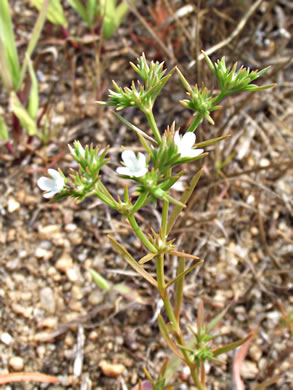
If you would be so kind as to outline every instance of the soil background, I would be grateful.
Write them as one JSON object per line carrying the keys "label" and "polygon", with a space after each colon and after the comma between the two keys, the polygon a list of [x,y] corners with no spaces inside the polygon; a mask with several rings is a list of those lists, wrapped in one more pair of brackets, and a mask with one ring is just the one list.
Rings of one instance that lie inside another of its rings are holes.
{"label": "soil background", "polygon": [[[127,222],[96,199],[88,199],[79,205],[70,199],[48,204],[36,184],[39,177],[47,174],[47,168],[62,169],[66,174],[76,166],[68,151],[68,143],[78,140],[84,145],[92,143],[102,148],[110,144],[110,162],[103,171],[103,182],[114,196],[121,195],[126,182],[132,190],[133,183],[119,178],[114,171],[120,163],[121,145],[141,152],[137,137],[112,115],[111,109],[97,106],[95,100],[106,100],[113,79],[121,86],[129,86],[135,75],[129,64],[144,52],[148,60],[163,61],[169,70],[177,64],[191,84],[204,82],[209,89],[217,87],[207,66],[200,56],[201,48],[210,53],[213,62],[225,55],[228,64],[237,63],[253,69],[271,68],[259,81],[263,84],[278,83],[274,89],[248,94],[243,93],[226,99],[221,110],[214,113],[215,127],[203,121],[197,132],[197,141],[228,134],[232,137],[217,145],[207,148],[208,157],[185,167],[184,179],[171,195],[179,197],[193,175],[202,167],[203,174],[189,203],[185,216],[179,219],[172,233],[180,250],[200,257],[205,262],[186,278],[182,324],[195,324],[200,300],[204,302],[207,322],[231,302],[235,301],[216,331],[223,335],[214,341],[215,346],[235,341],[256,328],[255,337],[241,366],[242,378],[248,390],[269,378],[277,377],[270,389],[292,390],[292,323],[292,319],[293,189],[293,107],[292,38],[293,4],[288,0],[256,1],[139,1],[110,40],[101,40],[98,23],[95,31],[90,31],[66,2],[64,7],[69,23],[68,29],[76,44],[65,38],[60,28],[46,23],[33,58],[39,79],[40,105],[39,129],[48,135],[46,144],[22,134],[14,139],[12,154],[2,144],[0,151],[0,357],[0,376],[11,372],[38,372],[59,377],[59,384],[19,383],[0,385],[4,389],[82,389],[132,389],[144,375],[145,366],[155,378],[164,359],[172,357],[165,346],[153,317],[158,308],[159,298],[149,285],[134,273],[112,248],[106,235],[112,235],[138,259],[145,255],[144,249],[133,235]],[[177,128],[186,129],[192,114],[178,102],[186,95],[175,73],[156,102],[155,114],[161,133],[175,120]],[[37,14],[28,1],[10,1],[19,53],[23,57]],[[207,390],[236,389],[233,375],[236,353],[228,353],[221,364],[207,364]],[[127,296],[102,291],[93,282],[88,272],[91,267],[113,284],[123,283],[130,289]],[[145,232],[159,228],[160,203],[155,207],[147,206],[138,220]],[[150,131],[144,118],[136,109],[127,109],[121,114],[144,131]],[[13,131],[7,95],[1,87],[0,96],[1,111]],[[179,389],[194,389],[183,366],[178,366],[176,379],[187,382]],[[174,275],[174,260],[171,256],[166,263],[166,275],[170,280]],[[155,267],[151,263],[147,269],[152,273]],[[185,326],[186,337],[191,334]]]}

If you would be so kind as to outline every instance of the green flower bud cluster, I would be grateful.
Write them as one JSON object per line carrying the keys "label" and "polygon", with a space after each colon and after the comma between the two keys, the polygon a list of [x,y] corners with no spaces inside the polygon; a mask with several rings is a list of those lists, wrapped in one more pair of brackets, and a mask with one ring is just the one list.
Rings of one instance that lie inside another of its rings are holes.
{"label": "green flower bud cluster", "polygon": [[137,84],[133,81],[130,87],[120,88],[114,80],[113,83],[114,91],[109,89],[109,98],[108,102],[98,102],[101,104],[117,107],[117,110],[122,110],[128,107],[136,107],[140,109],[144,112],[151,110],[156,99],[159,93],[171,76],[172,72],[165,76],[164,75],[167,70],[163,70],[163,63],[156,62],[152,62],[148,65],[144,55],[144,53],[138,60],[138,65],[131,63],[132,67],[142,80],[142,84],[138,79]]}
{"label": "green flower bud cluster", "polygon": [[202,91],[199,90],[197,85],[195,85],[194,89],[189,90],[187,93],[190,99],[186,99],[179,102],[185,107],[192,110],[197,114],[198,113],[202,117],[207,119],[210,124],[214,125],[214,121],[210,115],[210,112],[217,110],[221,108],[221,106],[215,104],[215,100],[212,96],[212,92],[208,92],[207,88],[205,87],[202,88]]}
{"label": "green flower bud cluster", "polygon": [[158,199],[162,199],[174,204],[184,207],[184,205],[180,202],[174,198],[170,196],[168,192],[171,187],[175,184],[182,174],[182,173],[175,176],[168,176],[160,175],[158,170],[153,169],[143,177],[139,178],[133,178],[140,184],[137,189],[137,192],[141,194],[147,194],[150,196],[148,200],[149,201],[151,200],[155,202]]}
{"label": "green flower bud cluster", "polygon": [[165,174],[168,169],[176,165],[180,159],[180,154],[177,146],[174,142],[175,128],[175,123],[173,123],[170,130],[169,126],[163,136],[160,145],[156,148],[152,148],[151,153],[151,158],[155,169],[157,169],[160,174]]}
{"label": "green flower bud cluster", "polygon": [[213,64],[209,57],[203,52],[205,58],[207,62],[209,67],[213,73],[216,77],[219,87],[223,95],[226,96],[236,93],[247,91],[253,92],[270,88],[276,85],[272,84],[260,87],[254,84],[250,83],[263,75],[263,74],[267,72],[270,67],[267,67],[260,71],[250,71],[250,68],[246,68],[242,66],[237,70],[237,61],[232,67],[227,67],[226,64],[225,57],[222,57],[222,59]]}
{"label": "green flower bud cluster", "polygon": [[147,62],[144,54],[144,52],[140,58],[138,58],[138,62],[136,66],[134,63],[130,62],[130,64],[135,71],[140,77],[145,85],[146,89],[149,89],[157,86],[162,80],[167,69],[163,69],[164,63],[164,62],[160,63],[151,61],[150,65],[149,66]]}

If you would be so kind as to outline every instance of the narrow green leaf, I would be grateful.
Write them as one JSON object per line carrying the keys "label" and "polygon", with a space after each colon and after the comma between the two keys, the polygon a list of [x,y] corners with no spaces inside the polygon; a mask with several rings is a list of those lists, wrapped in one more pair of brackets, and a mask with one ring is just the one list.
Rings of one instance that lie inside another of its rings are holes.
{"label": "narrow green leaf", "polygon": [[0,139],[3,141],[8,141],[9,139],[9,137],[7,127],[5,122],[2,116],[0,114]]}
{"label": "narrow green leaf", "polygon": [[146,368],[144,366],[144,372],[147,378],[151,384],[153,388],[154,390],[155,388],[155,383],[152,378],[150,374]]}
{"label": "narrow green leaf", "polygon": [[[178,265],[175,279],[173,279],[172,283],[176,282],[175,289],[175,302],[174,312],[176,319],[178,325],[179,323],[180,313],[182,302],[183,296],[184,280],[185,274],[184,276],[185,260],[183,257],[180,257],[178,261]],[[166,289],[167,289],[170,282],[166,285]]]}
{"label": "narrow green leaf", "polygon": [[[123,1],[123,2],[120,3],[118,7],[117,6],[115,12],[115,16],[116,22],[115,20],[116,29],[119,27],[126,15],[129,11],[129,7],[127,3]],[[129,0],[129,2],[135,4],[136,0]]]}
{"label": "narrow green leaf", "polygon": [[185,276],[193,270],[204,262],[203,260],[193,265],[183,272],[182,272],[179,274],[173,279],[166,284],[166,288],[170,287],[172,284],[180,280],[180,279],[184,279]]}
{"label": "narrow green leaf", "polygon": [[[151,137],[147,134],[131,123],[124,118],[120,115],[117,112],[113,111],[113,115],[130,129],[137,133],[137,135],[141,135],[143,138],[147,140],[155,146],[157,146],[157,143],[155,139]],[[96,102],[99,104],[100,104],[105,102]]]}
{"label": "narrow green leaf", "polygon": [[98,13],[98,4],[97,0],[88,0],[87,3],[87,18],[91,27],[94,27],[95,24],[97,19]]}
{"label": "narrow green leaf", "polygon": [[[204,310],[204,304],[203,299],[200,299],[199,306],[198,304],[197,321],[197,325],[198,331],[197,329],[197,334],[200,334],[202,329],[204,325],[204,319],[205,315]],[[195,335],[193,332],[192,333]]]}
{"label": "narrow green leaf", "polygon": [[30,116],[28,112],[19,100],[15,92],[13,90],[10,95],[10,104],[12,112],[14,113],[19,120],[22,126],[27,132],[30,136],[36,135],[37,133],[37,128],[36,123]]}
{"label": "narrow green leaf", "polygon": [[31,56],[33,52],[40,37],[41,32],[47,16],[48,7],[50,2],[50,0],[43,0],[43,3],[36,22],[33,29],[31,38],[30,40],[26,51],[24,60],[21,68],[20,75],[17,86],[16,90],[17,92],[20,88],[24,79],[26,72],[28,64],[28,60]]}
{"label": "narrow green leaf", "polygon": [[[183,194],[180,199],[181,204],[186,204],[192,194],[197,183],[201,175],[202,171],[202,169],[196,173],[192,179],[190,184]],[[178,205],[179,206],[175,206],[168,221],[167,231],[167,235],[169,234],[177,219],[181,211],[182,211],[183,207]]]}
{"label": "narrow green leaf", "polygon": [[230,137],[230,135],[226,135],[224,136],[223,136],[211,139],[198,143],[193,146],[196,148],[202,148],[208,146],[209,146],[216,143],[226,139]]}
{"label": "narrow green leaf", "polygon": [[176,70],[182,83],[186,90],[190,93],[192,93],[192,88],[181,72],[177,66],[176,69]]}
{"label": "narrow green leaf", "polygon": [[7,0],[0,0],[0,39],[4,48],[0,51],[5,51],[7,60],[7,64],[9,67],[10,78],[12,79],[14,88],[17,88],[20,76],[20,68],[13,30],[12,22],[10,13],[9,4]]}
{"label": "narrow green leaf", "polygon": [[147,255],[142,258],[137,262],[141,265],[142,265],[149,261],[153,259],[157,254],[152,253],[148,253]]}
{"label": "narrow green leaf", "polygon": [[[60,25],[66,28],[68,27],[68,23],[64,13],[63,8],[59,0],[51,0],[51,1],[48,8],[47,14],[47,18],[51,23],[56,25]],[[34,6],[39,10],[40,10],[42,6],[43,0],[30,0],[33,5]]]}
{"label": "narrow green leaf", "polygon": [[0,40],[0,74],[3,84],[8,91],[10,91],[14,86],[13,75],[11,72],[9,61],[7,55],[5,48],[1,39]]}
{"label": "narrow green leaf", "polygon": [[169,334],[168,329],[164,321],[162,316],[159,313],[158,319],[158,323],[160,330],[161,333],[167,345],[176,356],[181,359],[184,360],[184,357],[180,350],[178,349],[176,345],[170,337]]}
{"label": "narrow green leaf", "polygon": [[90,26],[90,22],[89,24],[88,16],[86,10],[83,5],[81,1],[79,0],[68,0],[68,1],[71,6],[79,15],[88,26],[89,28]]}
{"label": "narrow green leaf", "polygon": [[108,237],[115,250],[121,255],[122,255],[129,265],[141,276],[145,279],[156,288],[158,287],[157,282],[143,267],[139,265],[135,259],[131,256],[127,250],[116,241],[113,237],[109,236]]}
{"label": "narrow green leaf", "polygon": [[[215,74],[215,67],[214,65],[206,53],[203,50],[201,51],[211,71]],[[224,56],[222,60],[224,59],[225,61]]]}
{"label": "narrow green leaf", "polygon": [[218,324],[220,321],[225,315],[230,308],[235,302],[233,301],[228,304],[228,305],[223,311],[212,320],[209,323],[206,328],[208,333],[214,329]]}
{"label": "narrow green leaf", "polygon": [[31,82],[31,86],[28,104],[28,111],[32,119],[36,120],[39,108],[39,100],[38,85],[38,81],[35,73],[33,67],[32,62],[29,57],[28,60],[28,66]]}
{"label": "narrow green leaf", "polygon": [[116,21],[115,14],[116,13],[115,6],[115,2],[107,0],[100,0],[100,12],[103,19],[103,34],[106,39],[108,39],[111,37],[118,27],[118,25],[116,25]]}
{"label": "narrow green leaf", "polygon": [[235,349],[245,343],[248,339],[252,337],[252,334],[249,334],[247,337],[232,343],[226,345],[213,350],[213,356],[216,357],[224,353],[226,353],[230,351]]}
{"label": "narrow green leaf", "polygon": [[138,304],[148,305],[152,303],[151,301],[143,297],[134,289],[124,284],[117,284],[113,286],[113,291],[121,295],[127,299],[133,302],[140,303]]}
{"label": "narrow green leaf", "polygon": [[90,274],[93,280],[96,284],[99,287],[105,291],[109,291],[111,288],[111,283],[109,282],[102,276],[96,271],[93,269],[91,267],[88,271]]}

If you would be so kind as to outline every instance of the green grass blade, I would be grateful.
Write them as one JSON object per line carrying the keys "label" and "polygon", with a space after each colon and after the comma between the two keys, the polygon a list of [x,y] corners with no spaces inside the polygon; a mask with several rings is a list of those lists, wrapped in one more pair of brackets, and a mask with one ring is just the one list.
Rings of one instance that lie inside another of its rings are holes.
{"label": "green grass blade", "polygon": [[[68,23],[66,18],[64,12],[63,8],[59,0],[51,0],[50,4],[49,5],[47,14],[47,18],[52,24],[64,26],[66,28],[68,27]],[[42,6],[43,0],[31,0],[31,3],[40,11]]]}
{"label": "green grass blade", "polygon": [[90,27],[88,17],[87,12],[82,3],[80,0],[68,0],[68,1],[71,6],[79,15],[88,26],[89,27]]}
{"label": "green grass blade", "polygon": [[21,125],[27,132],[30,136],[36,135],[37,133],[37,128],[36,123],[30,116],[28,112],[22,104],[14,91],[12,91],[10,97],[10,104],[12,111],[18,119]]}
{"label": "green grass blade", "polygon": [[[129,7],[126,2],[121,2],[115,11],[115,23],[116,29],[112,32],[114,33],[118,28],[122,22],[126,15],[129,11]],[[128,2],[135,4],[136,0],[131,0]]]}
{"label": "green grass blade", "polygon": [[222,347],[216,348],[218,349],[213,350],[213,356],[216,357],[224,353],[226,353],[230,351],[235,349],[243,344],[253,336],[250,333],[248,336],[242,339],[232,343],[226,345]]}
{"label": "green grass blade", "polygon": [[[14,88],[16,88],[18,84],[20,76],[20,68],[18,56],[16,47],[15,40],[10,12],[9,6],[7,0],[0,0],[0,39],[4,48],[0,51],[5,51],[7,60],[8,60],[6,66],[10,67],[9,68],[10,77],[12,80]],[[8,68],[5,72],[7,73]]]}
{"label": "green grass blade", "polygon": [[39,100],[38,85],[38,81],[33,67],[32,62],[29,58],[28,61],[28,66],[31,82],[31,86],[28,104],[28,112],[32,119],[36,120],[39,108]]}
{"label": "green grass blade", "polygon": [[132,268],[141,276],[145,279],[151,284],[155,287],[157,288],[157,281],[140,265],[138,263],[129,253],[126,249],[117,242],[113,237],[109,236],[108,235],[109,240],[110,240],[112,245],[117,252],[121,255],[123,256],[123,257]]}
{"label": "green grass blade", "polygon": [[87,270],[90,274],[93,280],[96,284],[99,287],[105,291],[109,291],[111,289],[112,285],[111,283],[106,280],[106,279],[93,269],[91,268]]}
{"label": "green grass blade", "polygon": [[[180,313],[182,302],[183,296],[184,280],[184,276],[186,275],[181,274],[184,272],[185,266],[185,259],[182,257],[180,257],[178,263],[176,275],[179,278],[173,281],[176,282],[175,289],[175,305],[174,312],[177,322],[178,325],[179,323]],[[181,277],[179,276],[182,275]]]}
{"label": "green grass blade", "polygon": [[103,19],[103,34],[106,39],[108,39],[111,37],[118,27],[117,25],[116,27],[116,11],[115,6],[116,1],[110,0],[100,0],[100,13]]}
{"label": "green grass blade", "polygon": [[17,87],[17,92],[19,90],[21,86],[25,76],[28,64],[28,60],[31,56],[33,52],[40,37],[41,32],[47,16],[47,13],[50,0],[44,0],[42,6],[32,33],[32,36],[28,45],[26,52],[24,61],[21,70],[21,72]]}
{"label": "green grass blade", "polygon": [[6,51],[1,39],[0,40],[0,74],[3,84],[7,90],[9,90],[13,89],[13,81],[9,63]]}
{"label": "green grass blade", "polygon": [[[180,201],[182,204],[186,204],[192,194],[195,187],[201,175],[202,171],[203,170],[199,170],[194,176],[189,186],[183,194],[181,198],[180,197]],[[169,234],[177,219],[179,215],[183,208],[182,206],[176,205],[174,208],[168,221],[167,232],[167,234]]]}
{"label": "green grass blade", "polygon": [[97,19],[98,11],[98,5],[97,0],[88,0],[87,3],[87,18],[91,27],[94,27],[95,24]]}
{"label": "green grass blade", "polygon": [[0,114],[0,139],[5,142],[9,140],[9,137],[7,127],[5,122],[2,116]]}
{"label": "green grass blade", "polygon": [[166,325],[162,316],[160,314],[158,317],[158,323],[160,331],[163,337],[165,342],[167,345],[176,356],[181,359],[184,360],[184,359],[183,355],[174,342],[171,338],[170,338],[168,329]]}

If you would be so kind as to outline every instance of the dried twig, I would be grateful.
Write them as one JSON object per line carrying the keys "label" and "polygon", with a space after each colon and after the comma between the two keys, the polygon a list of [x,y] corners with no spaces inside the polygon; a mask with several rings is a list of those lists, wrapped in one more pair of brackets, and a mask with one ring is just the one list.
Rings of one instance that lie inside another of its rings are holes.
{"label": "dried twig", "polygon": [[[238,36],[243,29],[250,18],[261,4],[263,0],[257,0],[255,3],[254,2],[240,21],[235,29],[231,34],[230,36],[213,46],[205,51],[206,55],[210,55],[215,52],[227,45],[237,36]],[[196,63],[198,61],[202,61],[204,58],[203,54],[201,54],[196,58],[198,59],[193,61],[189,64],[189,68],[193,67]]]}

